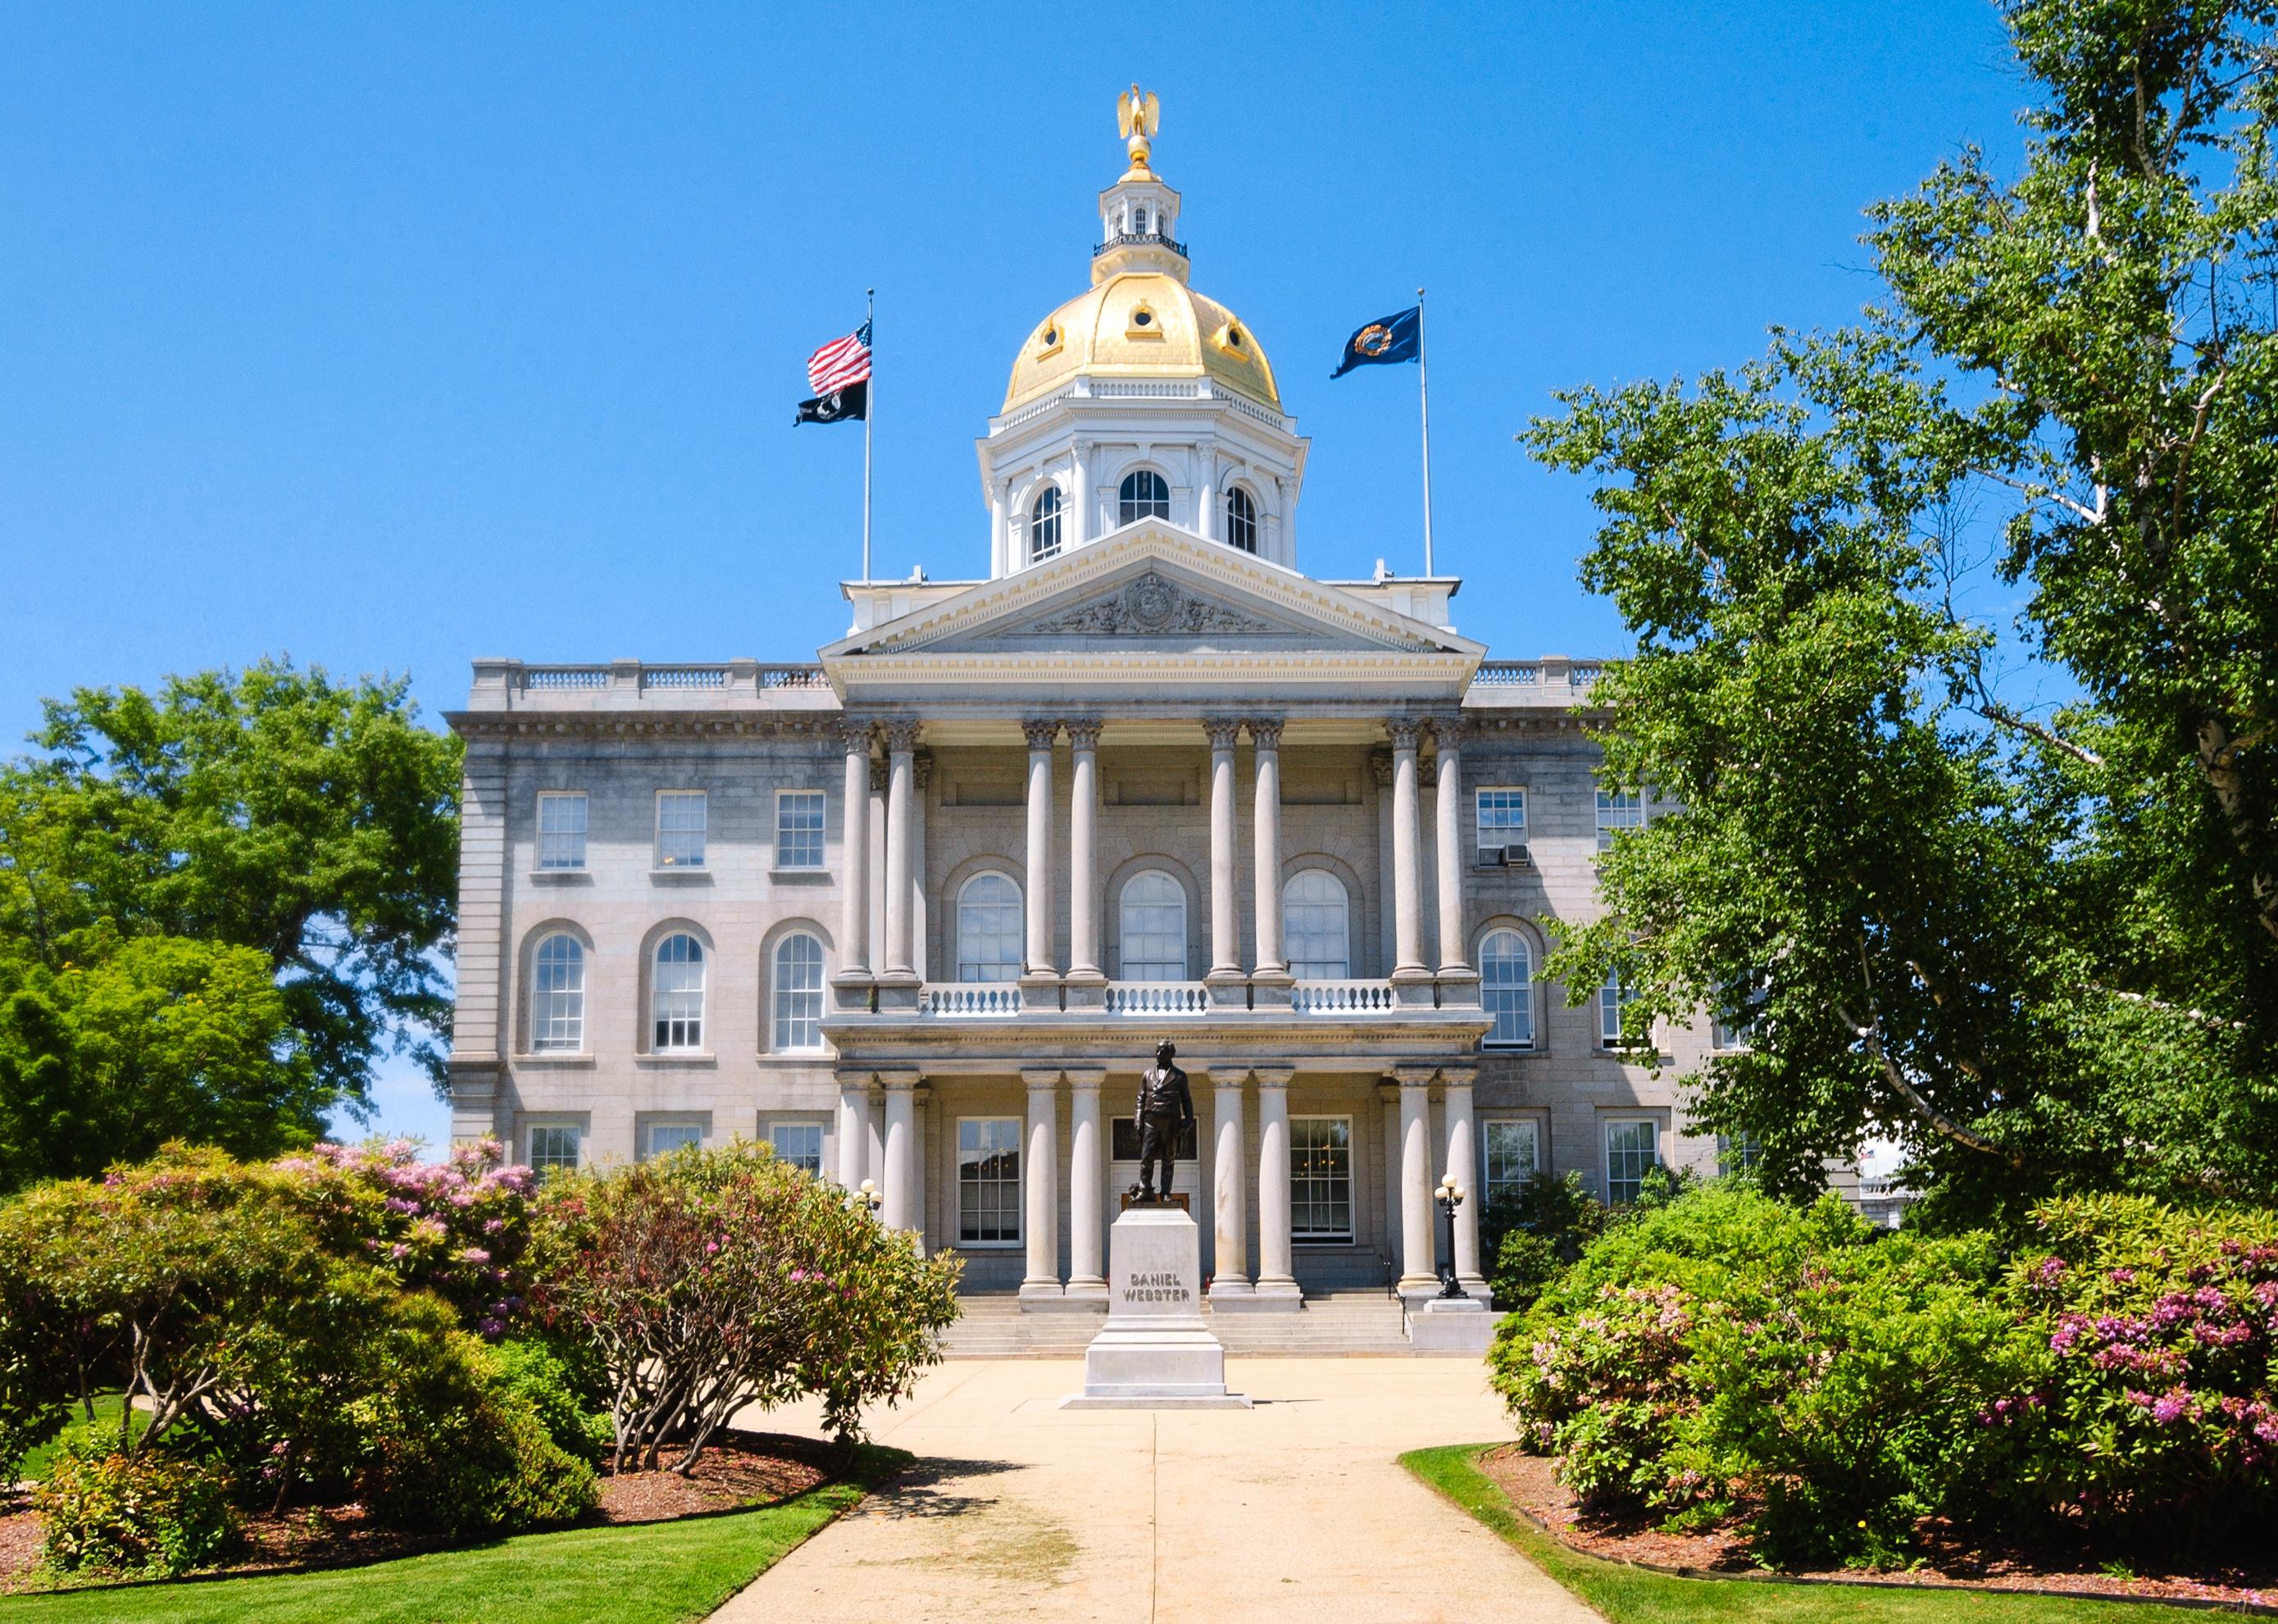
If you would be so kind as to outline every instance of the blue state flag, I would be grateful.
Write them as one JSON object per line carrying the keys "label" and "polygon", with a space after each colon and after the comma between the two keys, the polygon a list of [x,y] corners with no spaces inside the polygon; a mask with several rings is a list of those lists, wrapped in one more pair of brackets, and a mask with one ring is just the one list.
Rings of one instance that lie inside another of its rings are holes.
{"label": "blue state flag", "polygon": [[1420,307],[1414,307],[1366,324],[1355,332],[1347,341],[1339,368],[1332,375],[1333,379],[1358,366],[1418,361],[1420,349]]}

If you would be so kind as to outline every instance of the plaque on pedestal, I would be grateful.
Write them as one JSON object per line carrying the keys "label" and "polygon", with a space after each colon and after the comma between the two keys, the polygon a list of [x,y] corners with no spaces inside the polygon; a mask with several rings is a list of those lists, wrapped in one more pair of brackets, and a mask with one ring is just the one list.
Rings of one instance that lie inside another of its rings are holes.
{"label": "plaque on pedestal", "polygon": [[1226,1389],[1223,1347],[1203,1320],[1198,1231],[1193,1219],[1179,1207],[1144,1204],[1124,1210],[1111,1229],[1108,1321],[1087,1348],[1084,1390],[1064,1400],[1061,1408],[1250,1408],[1250,1399]]}

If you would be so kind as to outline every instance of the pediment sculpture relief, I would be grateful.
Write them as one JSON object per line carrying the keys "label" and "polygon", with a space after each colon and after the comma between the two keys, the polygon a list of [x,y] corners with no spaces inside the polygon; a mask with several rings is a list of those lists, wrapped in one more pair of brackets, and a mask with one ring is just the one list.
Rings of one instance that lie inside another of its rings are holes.
{"label": "pediment sculpture relief", "polygon": [[1023,628],[1027,633],[1092,633],[1154,635],[1186,632],[1271,633],[1282,629],[1227,606],[1189,594],[1170,580],[1150,571],[1133,580],[1112,595],[1089,601]]}

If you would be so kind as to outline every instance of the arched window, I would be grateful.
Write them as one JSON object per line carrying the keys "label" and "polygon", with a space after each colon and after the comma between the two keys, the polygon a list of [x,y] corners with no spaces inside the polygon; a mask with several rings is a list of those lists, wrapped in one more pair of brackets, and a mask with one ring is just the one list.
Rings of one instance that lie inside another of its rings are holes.
{"label": "arched window", "polygon": [[1485,1039],[1490,1045],[1519,1047],[1533,1046],[1531,953],[1525,941],[1515,930],[1491,931],[1481,944],[1479,961],[1482,1001],[1495,1023]]}
{"label": "arched window", "polygon": [[1119,524],[1128,524],[1144,517],[1169,518],[1169,493],[1167,483],[1158,472],[1143,469],[1127,475],[1120,484],[1119,496]]}
{"label": "arched window", "polygon": [[995,983],[1018,980],[1023,970],[1024,929],[1021,891],[1006,874],[993,871],[974,876],[959,892],[957,917],[958,978],[960,982]]}
{"label": "arched window", "polygon": [[533,1052],[577,1052],[583,1049],[583,1023],[585,989],[585,953],[582,944],[570,935],[558,933],[548,936],[539,943],[534,958],[532,999],[530,1023],[530,1046]]}
{"label": "arched window", "polygon": [[1298,979],[1334,980],[1349,977],[1349,899],[1344,885],[1335,876],[1322,869],[1306,869],[1291,877],[1284,886],[1283,900],[1286,944],[1290,973]]}
{"label": "arched window", "polygon": [[658,1052],[702,1049],[705,992],[705,949],[691,934],[677,933],[662,939],[655,952],[652,988],[653,1048]]}
{"label": "arched window", "polygon": [[1120,898],[1120,977],[1128,981],[1180,981],[1187,978],[1188,968],[1185,891],[1171,875],[1158,870],[1149,870],[1134,877],[1123,886]]}
{"label": "arched window", "polygon": [[1149,209],[1143,204],[1136,209],[1135,215],[1135,231],[1143,235],[1150,230],[1150,217]]}
{"label": "arched window", "polygon": [[1225,502],[1225,540],[1228,545],[1252,554],[1257,552],[1257,521],[1255,503],[1247,491],[1239,486],[1231,486],[1227,492]]}
{"label": "arched window", "polygon": [[821,1025],[823,1006],[824,954],[821,943],[812,935],[799,933],[787,936],[775,950],[773,981],[773,1047],[777,1051],[815,1050],[822,1046]]}
{"label": "arched window", "polygon": [[1056,486],[1047,486],[1037,497],[1032,506],[1029,522],[1029,557],[1033,563],[1053,557],[1061,548],[1061,496]]}

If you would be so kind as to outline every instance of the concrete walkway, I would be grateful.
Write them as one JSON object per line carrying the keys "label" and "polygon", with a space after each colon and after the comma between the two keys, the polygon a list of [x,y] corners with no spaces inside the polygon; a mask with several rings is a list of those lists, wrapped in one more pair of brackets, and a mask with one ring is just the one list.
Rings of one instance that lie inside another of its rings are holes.
{"label": "concrete walkway", "polygon": [[[794,1620],[1111,1620],[1122,1624],[1236,1620],[1393,1624],[1489,1616],[1533,1624],[1596,1624],[1597,1617],[1499,1539],[1410,1477],[1395,1460],[1406,1449],[1509,1436],[1500,1408],[1473,1360],[1349,1358],[1228,1360],[1228,1384],[1257,1402],[1246,1412],[1060,1412],[1058,1399],[1082,1384],[1079,1361],[964,1361],[935,1368],[907,1405],[875,1420],[874,1436],[921,1457],[913,1472],[791,1554],[714,1616],[725,1624],[788,1624]],[[813,1415],[787,1411],[751,1422],[778,1430],[811,1430]]]}

